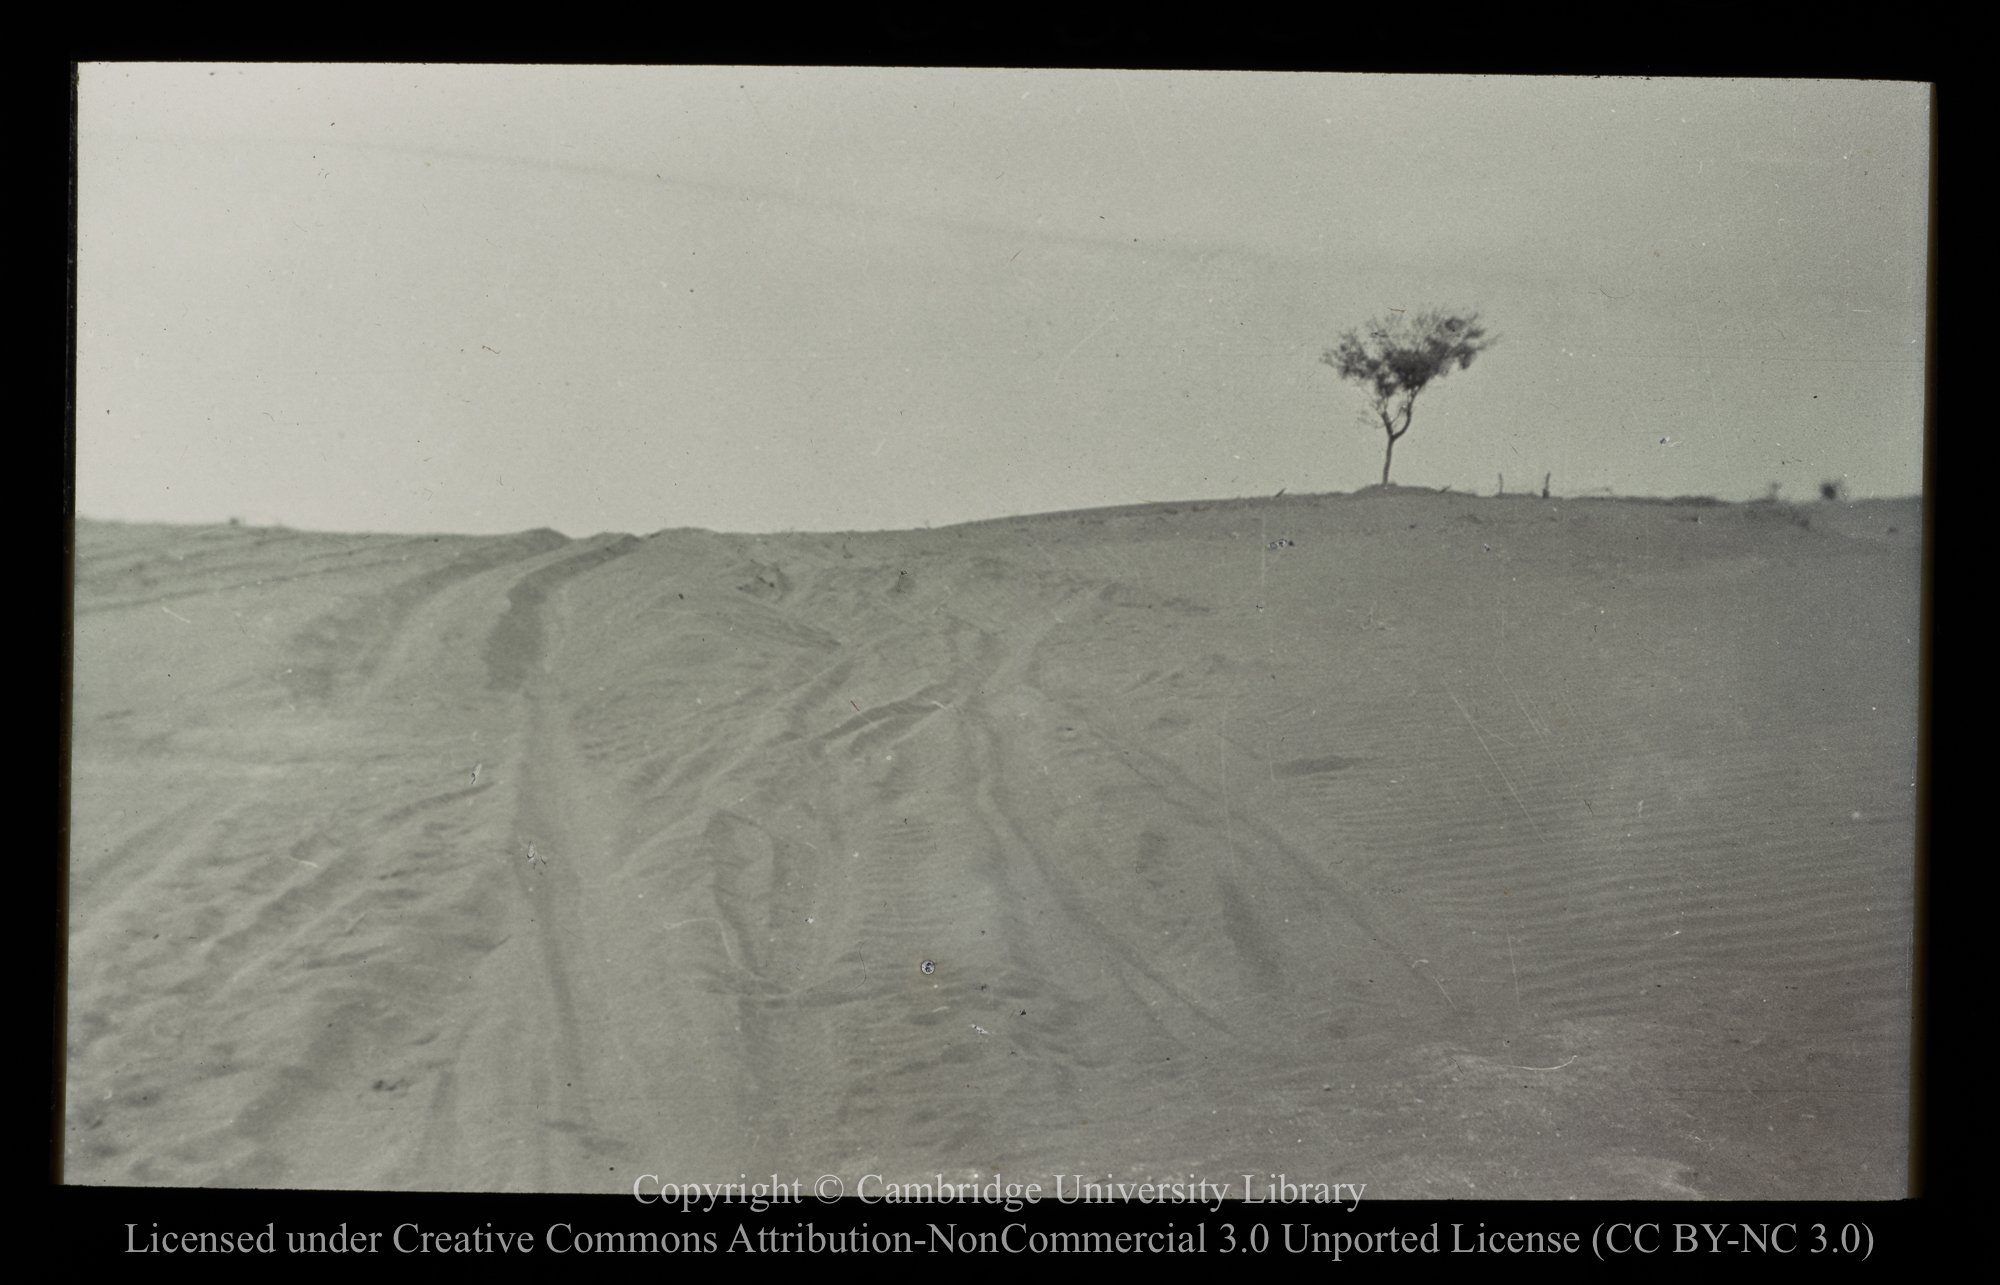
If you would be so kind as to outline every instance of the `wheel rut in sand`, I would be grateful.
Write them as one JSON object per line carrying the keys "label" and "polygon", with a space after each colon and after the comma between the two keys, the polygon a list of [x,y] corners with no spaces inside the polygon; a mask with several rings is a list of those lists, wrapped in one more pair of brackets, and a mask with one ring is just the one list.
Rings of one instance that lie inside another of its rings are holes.
{"label": "wheel rut in sand", "polygon": [[[1302,1021],[1340,1028],[1350,1057],[1406,1011],[1444,1010],[1447,1001],[1363,898],[1203,780],[1082,718],[1037,686],[1045,643],[1062,629],[1087,631],[1104,606],[1077,589],[1013,615],[1014,626],[976,624],[951,608],[886,622],[757,696],[755,711],[681,704],[672,767],[628,775],[588,811],[619,822],[616,863],[663,905],[635,919],[638,931],[667,936],[684,964],[668,983],[694,1005],[721,998],[705,1028],[737,1065],[744,1133],[712,1168],[731,1174],[774,1155],[788,1164],[840,1165],[857,1156],[914,1174],[943,1151],[1027,1145],[1037,1163],[1056,1163],[1047,1135],[1016,1143],[1019,1121],[1095,1120],[1100,1130],[1138,1127],[1129,1109],[1154,1086],[1163,1102],[1226,1096],[1227,1065],[1243,1031]],[[1151,834],[1147,874],[1135,875],[1126,820],[1161,812]],[[1237,831],[1237,866],[1223,865],[1222,818]],[[783,672],[786,652],[775,651],[759,672]]]}
{"label": "wheel rut in sand", "polygon": [[560,662],[569,621],[564,589],[570,580],[640,546],[635,540],[553,564],[514,587],[509,614],[495,629],[486,651],[492,682],[518,691],[529,724],[520,755],[512,880],[523,903],[532,950],[514,956],[512,977],[494,980],[507,995],[505,1019],[487,1021],[479,1056],[497,1064],[481,1073],[512,1078],[520,1115],[510,1127],[520,1185],[533,1190],[598,1190],[640,1164],[670,1180],[714,1176],[733,1159],[747,1126],[734,1066],[734,1013],[698,983],[720,928],[726,958],[743,959],[748,945],[726,906],[703,904],[693,916],[716,921],[706,933],[692,937],[687,913],[630,893],[618,847],[621,813],[628,806],[611,775],[589,764],[572,730],[576,711]]}
{"label": "wheel rut in sand", "polygon": [[343,684],[373,676],[382,666],[412,618],[426,604],[454,586],[522,559],[537,557],[569,544],[568,539],[553,531],[536,531],[492,541],[483,541],[447,561],[376,592],[360,595],[314,618],[289,640],[292,662],[285,672],[285,683],[297,696],[328,700]]}
{"label": "wheel rut in sand", "polygon": [[517,581],[508,591],[509,608],[488,634],[482,655],[488,670],[487,689],[497,691],[519,691],[538,670],[544,661],[545,627],[541,608],[549,592],[570,579],[639,549],[644,543],[630,536],[541,568]]}
{"label": "wheel rut in sand", "polygon": [[[587,832],[570,810],[562,779],[571,758],[543,696],[542,629],[522,617],[543,611],[551,590],[632,547],[626,542],[522,570],[512,587],[497,658],[520,678],[519,686],[433,694],[460,707],[444,731],[373,681],[332,690],[341,712],[373,728],[368,774],[345,779],[319,843],[294,847],[293,875],[309,881],[275,900],[234,949],[265,957],[304,953],[306,969],[342,966],[333,984],[305,990],[297,1053],[259,1079],[247,1110],[202,1150],[225,1162],[229,1180],[245,1185],[321,1185],[333,1174],[351,1174],[344,1184],[439,1190],[597,1190],[626,1159],[623,1141],[596,1126],[611,1101],[633,1096],[607,1038],[614,1021],[590,951]],[[426,602],[426,632],[466,629],[490,620],[488,600],[473,592]],[[275,800],[254,815],[259,828],[299,820],[298,804]],[[474,783],[469,762],[439,770],[434,755],[448,744],[483,767]],[[301,908],[323,907],[319,915],[299,930]],[[314,1156],[325,1174],[300,1169],[302,1156]],[[308,971],[291,988],[329,975]],[[525,859],[531,841],[544,861]]]}

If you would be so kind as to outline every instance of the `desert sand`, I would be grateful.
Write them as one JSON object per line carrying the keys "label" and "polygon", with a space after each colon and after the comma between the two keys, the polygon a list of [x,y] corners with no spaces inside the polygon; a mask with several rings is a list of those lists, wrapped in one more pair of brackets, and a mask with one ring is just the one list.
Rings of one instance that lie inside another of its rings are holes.
{"label": "desert sand", "polygon": [[1050,1177],[1366,1182],[1370,1198],[1898,1198],[1907,1189],[1921,518],[1917,500],[1800,506],[1391,492],[1153,505],[881,534],[419,537],[77,523],[65,1151],[70,1184],[622,1192],[643,1172],[673,1180]]}

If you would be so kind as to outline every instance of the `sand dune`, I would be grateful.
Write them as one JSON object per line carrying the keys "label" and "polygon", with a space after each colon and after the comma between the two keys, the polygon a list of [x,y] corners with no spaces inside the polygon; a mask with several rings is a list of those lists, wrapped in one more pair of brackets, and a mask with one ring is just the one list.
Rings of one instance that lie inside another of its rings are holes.
{"label": "sand dune", "polygon": [[71,1183],[616,1192],[643,1171],[674,1179],[1095,1175],[1367,1181],[1369,1197],[1899,1197],[1906,1181],[1920,516],[1915,502],[1783,507],[1390,494],[1146,506],[905,532],[838,535],[384,537],[78,523],[66,1177]]}

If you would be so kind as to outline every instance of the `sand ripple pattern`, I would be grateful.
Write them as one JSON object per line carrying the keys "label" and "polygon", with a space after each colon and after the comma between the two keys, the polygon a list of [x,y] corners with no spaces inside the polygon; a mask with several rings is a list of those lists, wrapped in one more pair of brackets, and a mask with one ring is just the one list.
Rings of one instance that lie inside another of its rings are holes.
{"label": "sand ripple pattern", "polygon": [[1156,506],[873,535],[407,538],[83,526],[79,556],[67,1164],[72,1182],[137,1184],[614,1191],[634,1172],[711,1181],[740,1173],[1325,1174],[1387,1196],[1893,1197],[1904,1184],[1916,745],[1916,555],[1913,512],[1844,505],[1801,525],[1735,506],[1704,507],[1403,495]]}

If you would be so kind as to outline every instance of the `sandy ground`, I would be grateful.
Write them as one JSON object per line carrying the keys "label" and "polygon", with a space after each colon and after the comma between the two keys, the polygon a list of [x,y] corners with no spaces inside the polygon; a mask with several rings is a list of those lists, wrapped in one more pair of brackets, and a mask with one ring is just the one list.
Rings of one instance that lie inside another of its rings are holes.
{"label": "sandy ground", "polygon": [[1784,507],[1395,493],[1139,507],[872,535],[396,537],[78,524],[65,1177],[81,1184],[617,1192],[634,1179],[1088,1177],[1366,1182],[1368,1197],[1896,1198],[1906,1189],[1920,518],[1915,501]]}

